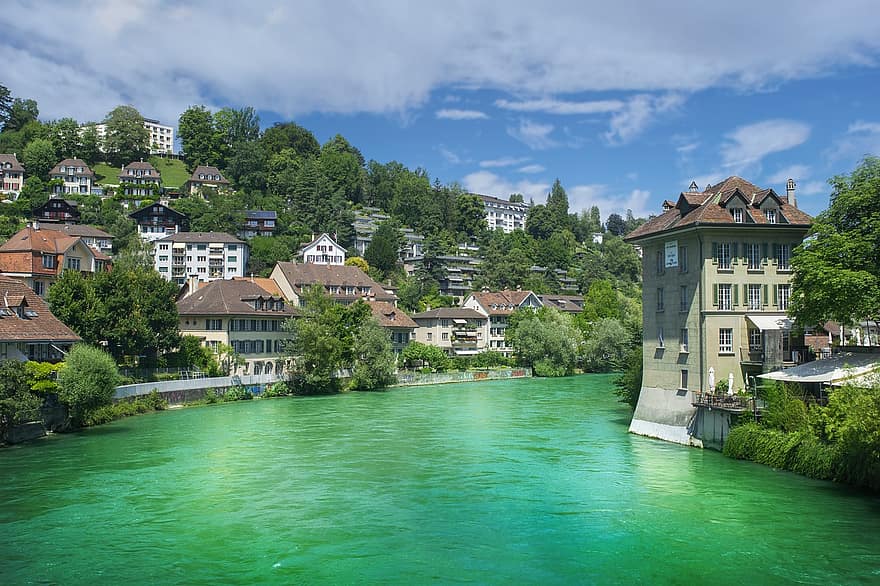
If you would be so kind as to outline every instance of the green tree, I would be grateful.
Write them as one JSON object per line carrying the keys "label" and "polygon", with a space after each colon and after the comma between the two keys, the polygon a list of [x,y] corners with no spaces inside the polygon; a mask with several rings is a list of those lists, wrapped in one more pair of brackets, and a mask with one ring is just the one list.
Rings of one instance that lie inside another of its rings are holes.
{"label": "green tree", "polygon": [[512,193],[509,197],[509,201],[512,203],[522,203],[524,202],[524,198],[522,194],[518,193]]}
{"label": "green tree", "polygon": [[214,115],[214,125],[217,130],[224,152],[229,153],[235,150],[237,146],[243,143],[254,143],[260,138],[260,117],[252,107],[246,107],[235,109],[226,107],[219,110]]}
{"label": "green tree", "polygon": [[642,385],[643,369],[643,349],[641,343],[630,348],[625,358],[624,371],[614,382],[615,386],[615,393],[618,397],[620,401],[628,405],[634,410],[637,406]]}
{"label": "green tree", "polygon": [[49,137],[55,149],[55,156],[56,162],[71,157],[78,157],[82,155],[81,141],[78,122],[72,118],[63,118],[47,125],[48,129]]}
{"label": "green tree", "polygon": [[525,366],[531,366],[537,376],[562,376],[573,373],[583,340],[581,334],[570,316],[552,308],[545,307],[536,311],[529,309],[516,310],[509,319],[509,324],[505,331],[505,340],[512,346],[518,361]]}
{"label": "green tree", "polygon": [[379,270],[385,278],[397,267],[400,251],[404,243],[404,238],[398,224],[393,220],[387,220],[378,225],[370,243],[365,250],[364,257],[369,266]]}
{"label": "green tree", "polygon": [[258,236],[251,238],[249,242],[251,249],[248,264],[248,273],[267,277],[278,261],[291,261],[295,256],[300,243],[297,237],[281,235],[279,236]]}
{"label": "green tree", "polygon": [[3,127],[3,131],[14,131],[21,130],[24,126],[30,122],[38,121],[39,113],[38,106],[36,100],[15,98],[10,107],[8,116]]}
{"label": "green tree", "polygon": [[0,440],[4,440],[8,431],[13,425],[38,417],[38,411],[42,403],[42,398],[31,391],[25,364],[16,360],[5,360],[0,363]]}
{"label": "green tree", "polygon": [[606,229],[612,234],[616,236],[622,236],[626,234],[626,222],[618,213],[611,213],[606,222]]}
{"label": "green tree", "polygon": [[582,348],[584,370],[591,372],[609,372],[620,369],[624,365],[630,346],[628,331],[618,319],[608,318],[602,318],[592,324],[588,334],[585,338]]}
{"label": "green tree", "polygon": [[39,178],[43,180],[47,180],[51,169],[59,161],[56,157],[55,147],[49,139],[37,138],[29,143],[22,154],[22,162],[28,174]]}
{"label": "green tree", "polygon": [[260,141],[267,156],[279,153],[283,150],[288,148],[293,150],[298,157],[305,158],[316,157],[320,152],[320,146],[317,140],[311,132],[298,124],[291,122],[280,123],[280,122],[266,129]]}
{"label": "green tree", "polygon": [[98,162],[103,156],[103,145],[100,137],[98,134],[96,125],[92,124],[85,127],[80,136],[79,155],[87,164],[92,165]]}
{"label": "green tree", "polygon": [[117,166],[126,164],[147,157],[150,149],[149,132],[145,126],[143,116],[132,106],[120,105],[109,112],[105,118],[106,130],[104,145],[108,156],[113,164]]}
{"label": "green tree", "polygon": [[545,206],[538,204],[530,208],[526,218],[526,232],[537,240],[547,240],[555,231],[559,229],[559,225],[553,212]]}
{"label": "green tree", "polygon": [[369,316],[357,328],[353,337],[353,366],[352,373],[348,389],[365,391],[382,389],[396,382],[395,371],[395,358],[389,337],[387,333],[375,318]]}
{"label": "green tree", "polygon": [[803,244],[795,250],[792,260],[794,273],[792,281],[793,287],[790,312],[801,325],[818,325],[830,319],[847,325],[865,318],[876,319],[880,314],[880,157],[867,157],[851,174],[836,176],[829,181],[832,188],[830,207],[815,218],[810,234]]}
{"label": "green tree", "polygon": [[553,219],[554,224],[560,229],[566,228],[569,220],[568,211],[569,204],[567,195],[558,178],[554,182],[548,195],[546,208],[550,213]]}
{"label": "green tree", "polygon": [[184,111],[179,118],[178,135],[181,141],[183,156],[187,163],[187,167],[191,171],[199,165],[206,165],[215,166],[220,163],[222,145],[220,132],[215,126],[215,121],[210,112],[205,106],[191,106]]}
{"label": "green tree", "polygon": [[607,318],[618,319],[622,317],[619,299],[610,281],[605,279],[601,279],[592,282],[587,293],[584,298],[584,305],[582,313],[582,318],[588,323]]}
{"label": "green tree", "polygon": [[461,194],[457,197],[456,204],[457,207],[455,216],[456,220],[454,228],[458,233],[462,240],[473,239],[475,240],[480,238],[488,228],[486,218],[485,206],[482,201],[478,196],[469,194]]}
{"label": "green tree", "polygon": [[10,91],[7,87],[0,85],[0,125],[5,131],[5,126],[11,113],[13,98]]}
{"label": "green tree", "polygon": [[450,360],[443,350],[436,346],[424,344],[416,341],[411,341],[402,351],[400,357],[401,362],[408,368],[426,366],[438,372],[446,371],[452,365]]}
{"label": "green tree", "polygon": [[68,407],[69,415],[74,426],[81,426],[88,412],[110,403],[120,376],[113,358],[105,352],[89,345],[80,343],[73,346],[66,357],[64,367],[58,372],[59,399]]}

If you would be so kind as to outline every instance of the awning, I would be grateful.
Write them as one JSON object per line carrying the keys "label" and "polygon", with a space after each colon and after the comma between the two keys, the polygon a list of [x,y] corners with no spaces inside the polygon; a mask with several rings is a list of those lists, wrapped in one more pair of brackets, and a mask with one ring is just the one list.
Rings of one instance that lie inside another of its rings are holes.
{"label": "awning", "polygon": [[785,316],[771,315],[748,315],[745,317],[761,331],[782,330],[791,330],[792,326],[792,320]]}
{"label": "awning", "polygon": [[836,384],[872,373],[880,372],[880,354],[874,353],[846,353],[826,359],[813,361],[790,368],[759,375],[760,378],[790,382]]}
{"label": "awning", "polygon": [[453,318],[453,323],[457,324],[461,324],[463,325],[468,323],[466,319],[455,318],[454,320]]}

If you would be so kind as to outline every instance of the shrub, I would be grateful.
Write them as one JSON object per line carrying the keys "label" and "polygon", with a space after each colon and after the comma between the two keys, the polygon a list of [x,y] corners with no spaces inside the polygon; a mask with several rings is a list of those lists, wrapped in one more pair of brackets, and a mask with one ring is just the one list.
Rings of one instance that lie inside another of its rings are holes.
{"label": "shrub", "polygon": [[228,402],[253,399],[253,394],[242,386],[235,386],[227,389],[221,396],[221,401]]}
{"label": "shrub", "polygon": [[155,389],[151,393],[130,401],[122,401],[103,406],[89,411],[83,416],[82,425],[86,427],[100,425],[129,416],[167,409],[168,403]]}
{"label": "shrub", "polygon": [[292,393],[288,385],[285,381],[279,381],[267,386],[260,396],[266,398],[271,398],[291,395]]}
{"label": "shrub", "polygon": [[119,376],[118,370],[112,357],[102,350],[85,344],[75,344],[67,355],[64,366],[60,369],[58,375],[59,399],[68,406],[71,421],[75,426],[82,425],[86,414],[110,403],[112,399]]}

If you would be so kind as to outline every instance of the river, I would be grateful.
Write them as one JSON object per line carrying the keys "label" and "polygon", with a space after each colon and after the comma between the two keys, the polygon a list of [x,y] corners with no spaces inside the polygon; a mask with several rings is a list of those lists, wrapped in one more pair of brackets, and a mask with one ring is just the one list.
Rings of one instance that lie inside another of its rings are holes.
{"label": "river", "polygon": [[0,450],[0,584],[101,584],[481,583],[831,584],[880,582],[880,498],[841,486],[730,459],[716,452],[683,447],[627,434],[629,410],[615,401],[609,376],[590,375],[560,379],[527,379],[398,389],[327,397],[265,400],[178,410],[136,417],[79,433]]}

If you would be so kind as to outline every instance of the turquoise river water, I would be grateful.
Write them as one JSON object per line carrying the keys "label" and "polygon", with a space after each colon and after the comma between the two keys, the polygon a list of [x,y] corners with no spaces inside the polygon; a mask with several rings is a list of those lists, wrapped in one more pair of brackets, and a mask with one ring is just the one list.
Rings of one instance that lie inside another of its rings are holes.
{"label": "turquoise river water", "polygon": [[583,376],[556,380],[528,379],[416,388],[315,398],[277,399],[177,410],[131,418],[87,431],[0,450],[0,584],[256,584],[441,583],[550,584],[589,583],[714,584],[880,584],[880,497],[727,458],[718,453],[677,446],[627,434],[629,410],[614,401],[609,376]]}

